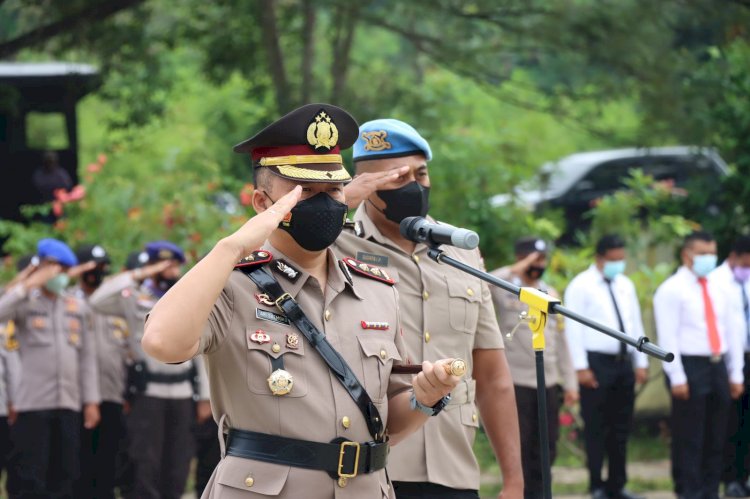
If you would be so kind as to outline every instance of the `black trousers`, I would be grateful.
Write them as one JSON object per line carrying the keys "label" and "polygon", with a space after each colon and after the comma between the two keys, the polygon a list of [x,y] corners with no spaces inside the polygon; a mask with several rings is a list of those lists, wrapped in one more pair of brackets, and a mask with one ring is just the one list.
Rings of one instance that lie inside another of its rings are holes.
{"label": "black trousers", "polygon": [[100,406],[101,418],[100,424],[93,430],[81,429],[81,475],[75,486],[76,497],[80,499],[114,499],[116,461],[124,431],[124,417],[122,404],[111,402],[102,402]]}
{"label": "black trousers", "polygon": [[713,362],[707,357],[682,356],[682,362],[687,378],[690,395],[689,400],[679,400],[672,397],[672,442],[671,449],[675,487],[684,499],[701,499],[718,497],[727,424],[731,402],[726,364],[722,361]]}
{"label": "black trousers", "polygon": [[195,430],[196,452],[195,489],[196,497],[200,498],[214,470],[218,464],[221,458],[218,437],[218,430],[217,423],[210,417],[207,421],[201,424],[196,424]]}
{"label": "black trousers", "polygon": [[[603,488],[610,493],[616,493],[623,489],[627,481],[626,462],[627,441],[631,432],[635,397],[634,393],[635,377],[630,356],[621,359],[617,356],[592,352],[588,352],[589,366],[596,376],[599,386],[595,389],[580,386],[581,410],[585,425],[584,434],[591,490]],[[606,455],[608,463],[608,478],[605,483],[602,478],[602,467]]]}
{"label": "black trousers", "polygon": [[133,398],[131,412],[127,421],[130,448],[129,453],[134,472],[134,486],[130,494],[131,499],[180,499],[184,491],[191,461],[194,454],[193,437],[191,430],[194,422],[194,405],[192,399],[175,399],[157,398],[140,395]]}
{"label": "black trousers", "polygon": [[735,481],[743,483],[747,481],[750,476],[750,353],[745,353],[744,360],[745,391],[739,399],[731,403],[727,432],[728,436],[724,453],[724,466],[723,479],[726,484]]}
{"label": "black trousers", "polygon": [[10,437],[10,429],[8,423],[8,419],[5,415],[0,418],[0,473],[6,470],[6,480],[7,482],[8,470],[8,460],[10,456],[12,447]]}
{"label": "black trousers", "polygon": [[10,460],[9,485],[9,495],[15,499],[73,498],[73,485],[79,474],[79,456],[81,417],[80,412],[60,409],[54,410],[19,412],[16,423],[11,427],[11,437],[13,444],[13,450]]}
{"label": "black trousers", "polygon": [[393,482],[394,490],[397,499],[479,499],[478,491],[474,490],[454,489],[440,485],[427,482]]}
{"label": "black trousers", "polygon": [[[524,475],[524,499],[534,499],[543,497],[542,475],[542,466],[540,450],[539,427],[537,389],[519,386],[515,385],[515,391],[520,431],[523,475]],[[546,388],[546,399],[549,441],[550,463],[554,462],[556,456],[557,442],[559,435],[559,421],[560,391],[558,387]]]}

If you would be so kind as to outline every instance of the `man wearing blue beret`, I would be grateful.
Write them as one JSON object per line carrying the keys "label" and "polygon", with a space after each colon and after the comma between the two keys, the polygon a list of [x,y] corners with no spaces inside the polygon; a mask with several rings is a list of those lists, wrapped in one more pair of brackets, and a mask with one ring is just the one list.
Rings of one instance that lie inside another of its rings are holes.
{"label": "man wearing blue beret", "polygon": [[54,239],[41,239],[36,247],[39,264],[0,298],[0,321],[13,320],[16,325],[21,361],[21,373],[15,402],[18,416],[11,430],[15,451],[10,463],[9,490],[12,497],[72,497],[72,485],[79,472],[79,456],[81,413],[83,407],[83,426],[89,430],[99,423],[99,407],[100,397],[94,345],[88,328],[89,312],[84,301],[66,290],[70,277],[88,269],[77,264],[76,256],[66,244]]}
{"label": "man wearing blue beret", "polygon": [[[118,274],[105,282],[89,297],[92,308],[99,313],[124,317],[130,330],[130,344],[135,360],[129,371],[128,394],[131,410],[127,423],[129,442],[128,455],[134,466],[135,481],[131,497],[141,499],[177,499],[182,496],[193,454],[192,424],[194,420],[194,396],[203,402],[197,405],[199,418],[206,419],[210,414],[206,381],[195,383],[196,376],[205,377],[201,358],[179,364],[164,364],[145,355],[141,347],[145,319],[155,304],[180,278],[185,258],[183,250],[174,243],[167,241],[154,241],[145,245],[144,252],[149,260],[144,266]],[[196,387],[200,394],[195,393],[194,382]]]}
{"label": "man wearing blue beret", "polygon": [[[472,448],[480,416],[502,467],[504,488],[503,498],[522,498],[523,490],[518,423],[513,385],[488,286],[478,279],[427,258],[427,245],[414,243],[400,236],[399,224],[406,217],[428,215],[430,184],[427,162],[433,157],[429,144],[412,126],[394,119],[378,119],[362,125],[352,153],[357,175],[345,192],[350,208],[359,205],[355,217],[358,235],[344,233],[335,243],[342,254],[353,254],[362,262],[383,267],[398,279],[403,335],[411,364],[447,357],[467,358],[467,376],[452,393],[451,401],[444,411],[391,450],[388,469],[398,498],[478,498],[480,473]],[[478,250],[468,251],[446,246],[444,250],[447,255],[474,267],[484,267]]]}

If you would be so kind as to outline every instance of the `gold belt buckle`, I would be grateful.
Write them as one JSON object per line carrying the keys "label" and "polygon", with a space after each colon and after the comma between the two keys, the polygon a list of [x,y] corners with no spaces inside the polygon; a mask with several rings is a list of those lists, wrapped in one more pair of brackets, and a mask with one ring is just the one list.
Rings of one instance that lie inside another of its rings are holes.
{"label": "gold belt buckle", "polygon": [[[360,444],[357,442],[345,441],[340,443],[340,452],[337,472],[339,477],[344,478],[352,478],[357,476],[359,460],[360,456]],[[342,473],[342,469],[344,465],[343,461],[347,447],[353,447],[356,449],[355,454],[355,459],[353,469],[353,473],[350,474]]]}
{"label": "gold belt buckle", "polygon": [[283,312],[284,312],[282,306],[281,308],[281,303],[287,299],[291,299],[291,295],[288,293],[283,293],[279,298],[275,300],[275,304],[278,309]]}

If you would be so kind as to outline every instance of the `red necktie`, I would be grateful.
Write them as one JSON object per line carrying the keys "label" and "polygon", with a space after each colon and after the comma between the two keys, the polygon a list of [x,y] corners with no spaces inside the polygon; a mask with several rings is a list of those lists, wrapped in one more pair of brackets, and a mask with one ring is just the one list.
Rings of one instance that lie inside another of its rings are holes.
{"label": "red necktie", "polygon": [[711,355],[720,355],[721,349],[721,343],[718,332],[715,313],[707,285],[707,280],[704,276],[698,279],[701,286],[704,303],[706,323],[707,324],[709,345],[711,350]]}

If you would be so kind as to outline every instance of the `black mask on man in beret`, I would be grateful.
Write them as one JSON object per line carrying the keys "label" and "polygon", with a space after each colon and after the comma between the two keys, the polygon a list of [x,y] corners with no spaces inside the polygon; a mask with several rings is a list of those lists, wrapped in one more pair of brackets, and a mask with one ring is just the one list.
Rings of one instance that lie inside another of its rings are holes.
{"label": "black mask on man in beret", "polygon": [[89,271],[82,274],[82,278],[85,283],[89,286],[93,288],[97,288],[104,280],[105,276],[109,274],[109,266],[100,264],[93,269]]}
{"label": "black mask on man in beret", "polygon": [[526,269],[525,273],[529,280],[534,281],[541,279],[542,275],[546,272],[546,266],[535,265],[531,265]]}
{"label": "black mask on man in beret", "polygon": [[296,242],[303,248],[309,251],[320,251],[331,245],[338,237],[343,229],[348,209],[347,205],[336,200],[326,193],[322,192],[316,195],[301,201],[290,211],[291,216],[288,221],[282,221],[279,227],[289,233]]}
{"label": "black mask on man in beret", "polygon": [[416,216],[424,217],[428,213],[429,207],[429,187],[425,187],[415,181],[413,181],[399,188],[390,190],[380,190],[376,191],[378,196],[386,203],[386,207],[382,211],[387,219],[398,224],[407,217]]}

